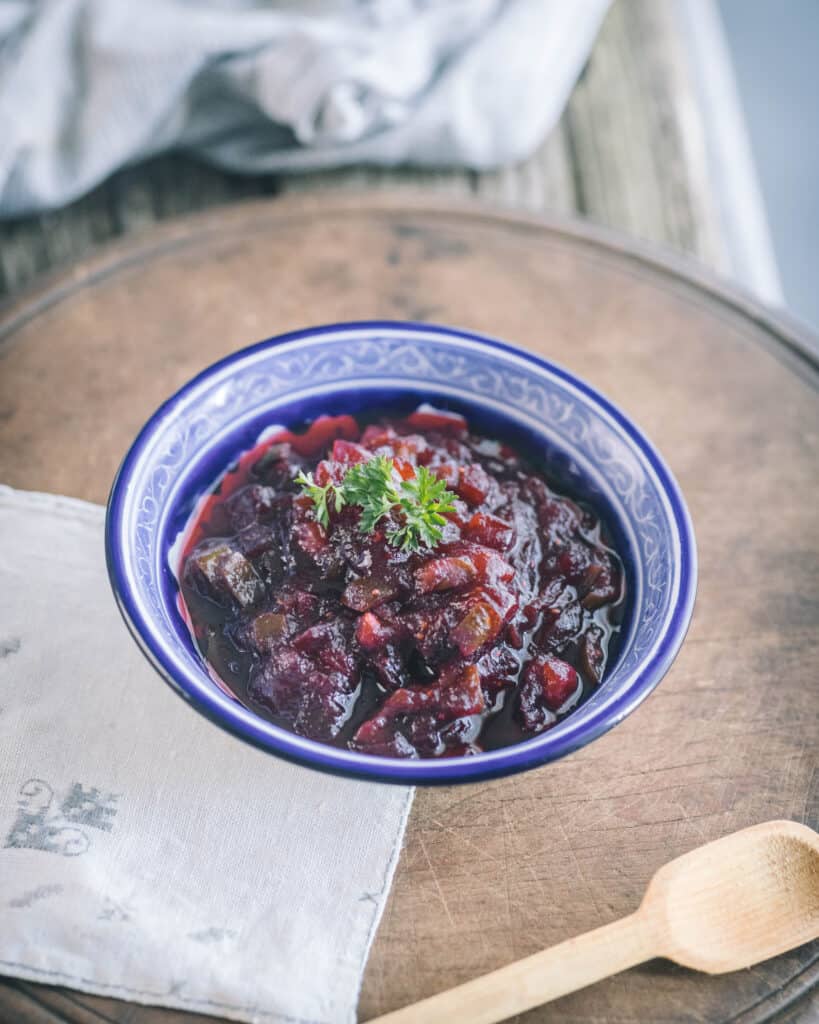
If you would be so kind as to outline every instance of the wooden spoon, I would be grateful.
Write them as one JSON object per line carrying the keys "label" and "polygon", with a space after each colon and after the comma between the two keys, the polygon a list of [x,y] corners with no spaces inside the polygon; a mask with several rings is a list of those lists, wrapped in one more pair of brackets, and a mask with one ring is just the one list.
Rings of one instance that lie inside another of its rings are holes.
{"label": "wooden spoon", "polygon": [[372,1024],[493,1024],[655,957],[666,957],[688,968],[718,974],[749,967],[819,937],[819,835],[809,827],[789,821],[772,821],[745,829],[691,851],[660,868],[650,882],[639,909],[631,915],[496,970],[484,976],[373,1020]]}

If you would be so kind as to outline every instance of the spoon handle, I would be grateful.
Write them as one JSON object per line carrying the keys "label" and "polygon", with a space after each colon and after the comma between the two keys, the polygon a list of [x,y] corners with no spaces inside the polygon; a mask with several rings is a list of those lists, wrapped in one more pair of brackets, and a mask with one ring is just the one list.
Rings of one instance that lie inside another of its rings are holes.
{"label": "spoon handle", "polygon": [[372,1020],[368,1024],[493,1024],[598,981],[658,955],[655,933],[648,915],[638,912],[512,963],[476,979]]}

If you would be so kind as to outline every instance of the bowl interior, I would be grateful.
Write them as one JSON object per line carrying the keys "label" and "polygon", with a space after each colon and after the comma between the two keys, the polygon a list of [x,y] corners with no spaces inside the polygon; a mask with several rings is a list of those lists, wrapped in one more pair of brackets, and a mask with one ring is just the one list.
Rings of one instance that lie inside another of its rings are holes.
{"label": "bowl interior", "polygon": [[[633,541],[609,494],[602,490],[595,467],[577,462],[554,438],[524,422],[517,422],[509,412],[489,408],[479,402],[434,390],[408,387],[357,387],[349,389],[341,387],[327,394],[310,396],[297,401],[286,398],[280,403],[258,410],[250,422],[228,432],[222,445],[202,452],[200,459],[191,462],[180,475],[175,500],[169,508],[159,540],[160,554],[172,571],[162,578],[164,605],[171,608],[176,602],[180,542],[203,495],[211,492],[215,484],[243,452],[251,450],[272,426],[297,429],[321,415],[369,416],[382,411],[391,415],[411,412],[424,402],[463,414],[474,432],[509,443],[545,472],[561,491],[591,504],[603,518],[616,548],[624,559],[627,581],[627,597],[622,626],[622,637],[627,637],[630,630],[632,598],[636,580]],[[177,615],[174,620],[179,638],[187,644],[190,639],[180,629]],[[609,673],[616,662],[610,661]]]}
{"label": "bowl interior", "polygon": [[[659,680],[682,639],[693,595],[693,544],[686,515],[673,480],[649,444],[614,408],[567,373],[498,343],[440,329],[406,325],[350,325],[300,334],[245,350],[200,375],[162,407],[140,435],[122,467],[109,506],[108,545],[112,579],[125,618],[145,652],[168,680],[202,710],[250,741],[320,768],[401,781],[454,781],[516,770],[569,752],[621,719]],[[264,720],[220,690],[211,679],[178,608],[177,542],[202,494],[272,425],[294,427],[319,415],[414,408],[423,401],[464,413],[474,430],[512,443],[541,467],[564,491],[590,502],[605,519],[626,567],[628,599],[617,656],[601,686],[584,705],[547,733],[519,745],[467,758],[407,763],[344,751],[297,737]]]}

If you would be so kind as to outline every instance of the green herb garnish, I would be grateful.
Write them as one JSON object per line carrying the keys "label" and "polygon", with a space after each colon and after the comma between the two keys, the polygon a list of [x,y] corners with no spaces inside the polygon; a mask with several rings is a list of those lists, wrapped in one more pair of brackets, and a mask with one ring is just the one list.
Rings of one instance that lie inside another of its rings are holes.
{"label": "green herb garnish", "polygon": [[348,504],[361,508],[360,528],[363,533],[371,533],[379,521],[395,509],[400,513],[400,524],[386,534],[390,543],[407,551],[417,551],[422,545],[433,549],[441,539],[446,513],[453,512],[456,495],[447,489],[446,483],[423,466],[416,468],[414,477],[404,480],[397,471],[391,458],[382,455],[350,467],[339,484],[317,485],[311,474],[300,473],[295,481],[302,485],[303,491],[314,503],[316,520],[326,528],[329,523],[329,501],[333,501],[337,513]]}
{"label": "green herb garnish", "polygon": [[388,533],[388,538],[393,545],[412,551],[417,550],[421,544],[433,549],[442,537],[441,529],[445,524],[444,513],[454,511],[453,502],[456,496],[447,489],[445,481],[438,478],[425,467],[417,467],[415,477],[401,482],[401,492],[400,507],[403,513],[403,524]]}
{"label": "green herb garnish", "polygon": [[367,461],[350,466],[342,481],[345,497],[348,504],[361,506],[360,530],[366,533],[372,532],[379,520],[388,514],[401,500],[396,484],[398,476],[391,458],[384,456],[377,456]]}
{"label": "green herb garnish", "polygon": [[323,486],[316,484],[311,473],[305,474],[302,470],[294,480],[302,486],[303,491],[314,503],[316,520],[326,529],[329,525],[329,514],[328,501],[333,500],[336,512],[340,512],[346,503],[343,488],[337,486],[330,482]]}

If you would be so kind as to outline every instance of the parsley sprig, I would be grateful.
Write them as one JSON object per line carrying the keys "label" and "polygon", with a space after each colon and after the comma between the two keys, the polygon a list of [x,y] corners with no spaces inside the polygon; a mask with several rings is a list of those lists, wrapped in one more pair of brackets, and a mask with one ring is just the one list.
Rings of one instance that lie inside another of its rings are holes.
{"label": "parsley sprig", "polygon": [[445,481],[438,478],[425,467],[417,467],[415,477],[400,482],[401,496],[399,503],[403,515],[402,524],[388,533],[388,539],[392,544],[405,550],[417,550],[421,544],[433,549],[442,537],[441,528],[447,523],[443,515],[454,510],[453,502],[456,496],[447,489]]}
{"label": "parsley sprig", "polygon": [[326,528],[329,524],[330,503],[338,513],[348,504],[361,508],[360,525],[361,532],[372,533],[377,524],[394,510],[398,513],[398,525],[388,531],[387,539],[393,545],[407,551],[418,551],[422,545],[433,549],[441,539],[446,514],[453,511],[456,495],[448,490],[445,481],[438,478],[425,466],[415,468],[415,476],[406,480],[398,473],[391,458],[381,455],[350,467],[339,484],[316,485],[311,473],[299,473],[296,480],[313,503],[316,520]]}
{"label": "parsley sprig", "polygon": [[330,482],[323,486],[316,484],[312,472],[306,474],[301,470],[294,480],[302,486],[303,491],[312,501],[315,507],[315,516],[317,520],[323,527],[327,528],[329,524],[329,500],[333,500],[336,512],[340,512],[346,504],[345,496],[343,490]]}

